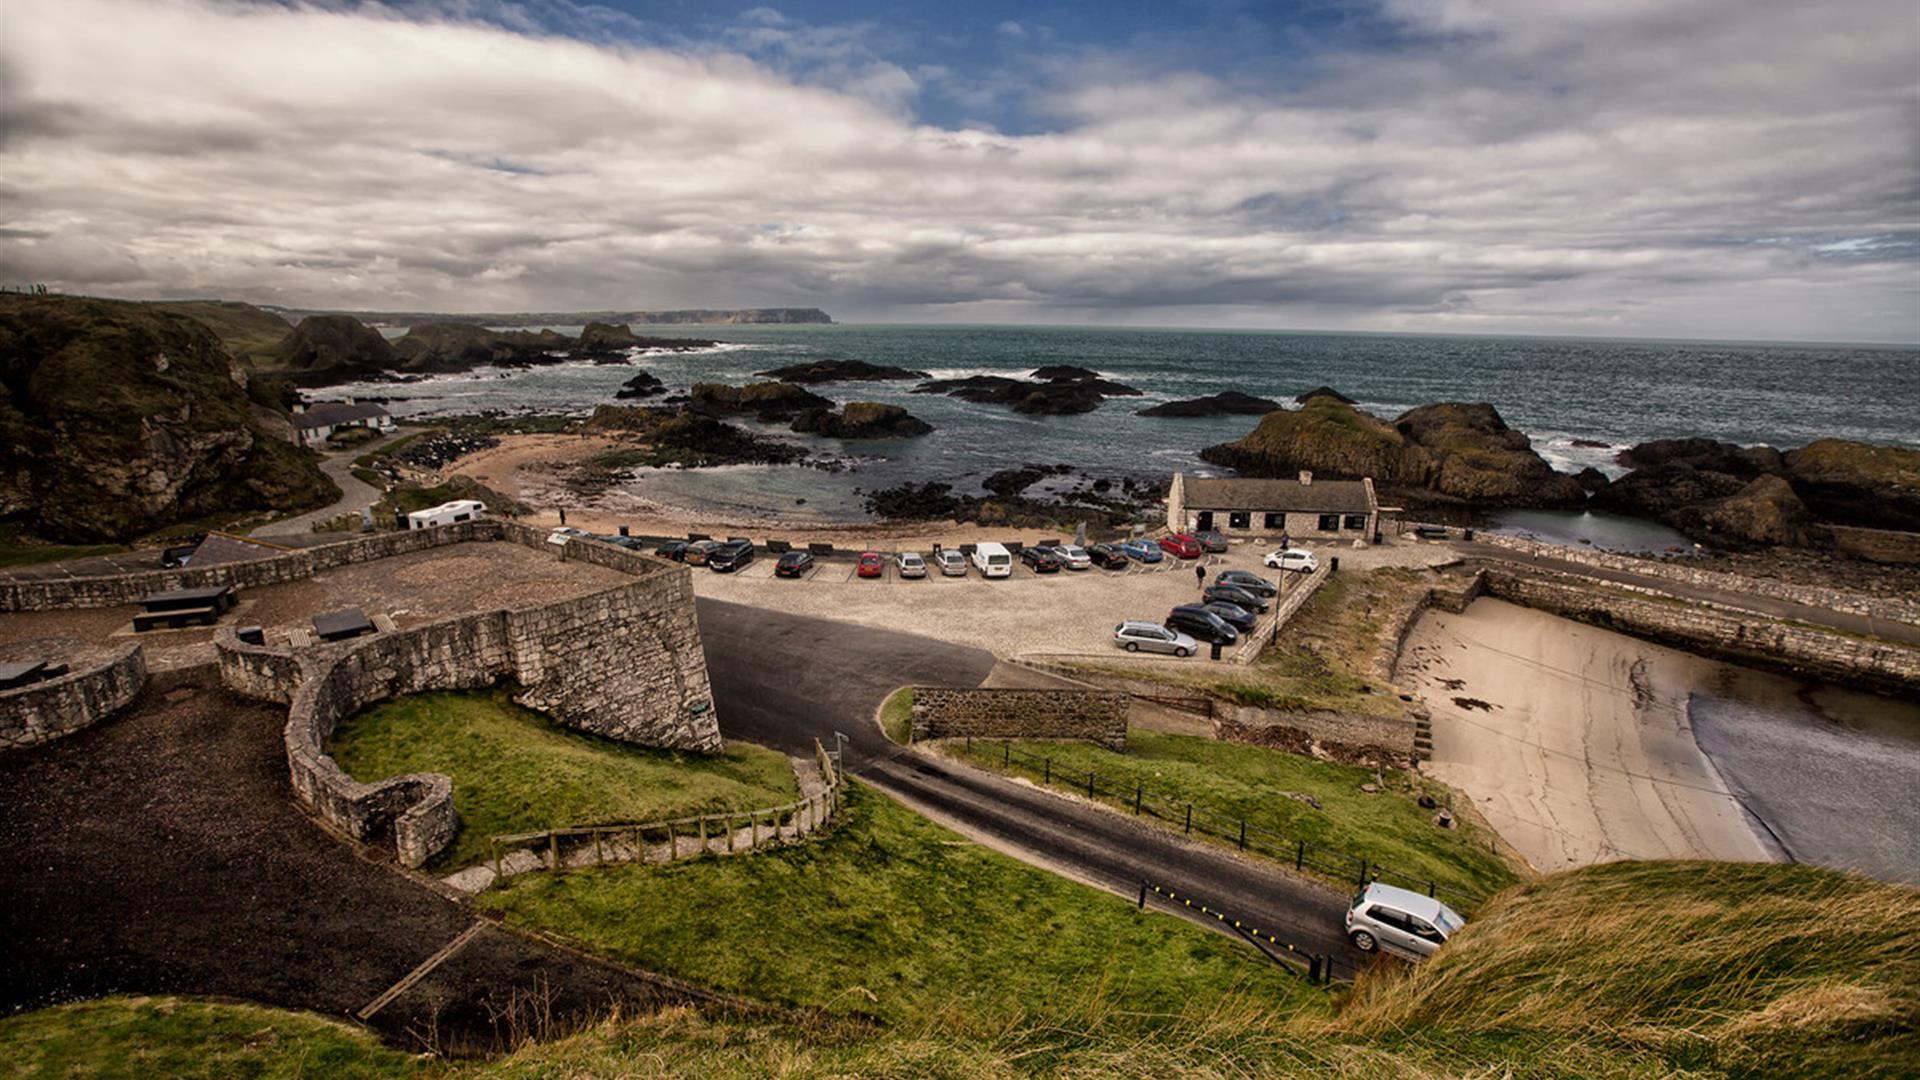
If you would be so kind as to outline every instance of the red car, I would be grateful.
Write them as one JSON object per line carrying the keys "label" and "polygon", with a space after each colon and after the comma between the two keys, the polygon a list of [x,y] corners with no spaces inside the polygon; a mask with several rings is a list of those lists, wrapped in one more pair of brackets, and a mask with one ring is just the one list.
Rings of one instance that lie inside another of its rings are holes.
{"label": "red car", "polygon": [[1203,545],[1193,536],[1185,533],[1179,533],[1167,537],[1158,542],[1160,547],[1168,553],[1183,559],[1196,559],[1204,553]]}
{"label": "red car", "polygon": [[868,551],[859,556],[857,567],[857,575],[862,578],[879,578],[883,576],[885,561],[880,553]]}

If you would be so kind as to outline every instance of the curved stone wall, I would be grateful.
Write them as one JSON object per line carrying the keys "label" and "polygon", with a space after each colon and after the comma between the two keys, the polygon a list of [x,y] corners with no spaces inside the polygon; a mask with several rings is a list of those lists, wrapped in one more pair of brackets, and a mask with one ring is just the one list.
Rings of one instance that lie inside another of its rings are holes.
{"label": "curved stone wall", "polygon": [[103,661],[56,678],[0,693],[0,751],[37,745],[94,725],[130,703],[147,681],[143,649],[139,644],[129,644],[117,650]]}

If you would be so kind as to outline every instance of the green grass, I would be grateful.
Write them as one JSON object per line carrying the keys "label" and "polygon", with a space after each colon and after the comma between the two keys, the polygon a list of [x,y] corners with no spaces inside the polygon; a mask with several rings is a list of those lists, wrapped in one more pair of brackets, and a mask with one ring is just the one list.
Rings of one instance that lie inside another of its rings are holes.
{"label": "green grass", "polygon": [[623,866],[578,873],[522,875],[475,901],[517,924],[559,933],[636,965],[765,1000],[904,1023],[934,1019],[950,1033],[991,1033],[1012,1024],[1088,1020],[1129,1028],[1201,1023],[1210,1012],[1256,1003],[1263,1013],[1321,1009],[1326,996],[1247,948],[1172,916],[1137,911],[1132,903],[1023,864],[959,837],[861,785],[848,790],[848,818],[825,836],[779,851],[658,866]]}
{"label": "green grass", "polygon": [[354,465],[360,468],[370,468],[383,459],[411,443],[427,436],[444,432],[444,428],[432,427],[417,431],[360,455],[354,459]]}
{"label": "green grass", "polygon": [[[1142,786],[1150,803],[1159,794],[1161,814],[1170,813],[1165,800],[1189,801],[1221,818],[1239,820],[1390,867],[1395,872],[1386,879],[1401,884],[1433,880],[1439,887],[1483,898],[1520,879],[1517,869],[1496,852],[1491,832],[1462,814],[1453,830],[1437,828],[1415,800],[1422,791],[1444,802],[1449,793],[1445,786],[1403,770],[1384,770],[1385,791],[1367,795],[1359,787],[1374,780],[1373,770],[1322,761],[1276,749],[1198,737],[1132,729],[1125,754],[1078,742],[1014,741],[1017,752],[1053,761],[1054,783],[1065,791],[1091,771],[1098,776],[1097,788],[1130,793]],[[999,756],[977,753],[965,756],[967,763],[1003,772]],[[1013,762],[1012,772],[1042,780],[1046,769]],[[1110,804],[1131,811],[1131,794],[1101,796]],[[1286,792],[1315,797],[1321,808],[1287,797]]]}
{"label": "green grass", "polygon": [[907,746],[911,741],[912,710],[914,702],[913,687],[903,687],[890,694],[880,707],[879,720],[883,731],[893,742]]}
{"label": "green grass", "polygon": [[755,809],[792,802],[800,796],[787,759],[775,751],[740,743],[713,757],[636,747],[563,728],[540,714],[513,704],[504,690],[412,695],[384,702],[340,725],[329,747],[340,767],[363,783],[415,772],[438,772],[452,777],[459,830],[451,847],[435,861],[435,866],[462,866],[486,857],[490,836],[576,824],[650,821],[713,812]]}
{"label": "green grass", "polygon": [[67,545],[38,542],[23,536],[18,528],[13,526],[0,526],[0,569],[117,553],[127,550],[126,546],[115,544],[83,545]]}

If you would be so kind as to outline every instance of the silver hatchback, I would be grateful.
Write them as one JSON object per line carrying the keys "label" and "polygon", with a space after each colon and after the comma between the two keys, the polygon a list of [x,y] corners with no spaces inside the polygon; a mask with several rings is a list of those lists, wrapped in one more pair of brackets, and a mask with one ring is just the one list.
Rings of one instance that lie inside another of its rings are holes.
{"label": "silver hatchback", "polygon": [[1156,623],[1141,621],[1128,621],[1116,626],[1114,638],[1116,643],[1130,652],[1148,651],[1166,653],[1181,657],[1193,655],[1197,647],[1194,638]]}
{"label": "silver hatchback", "polygon": [[1346,931],[1352,944],[1363,953],[1383,949],[1413,959],[1422,959],[1432,954],[1465,924],[1462,916],[1434,898],[1402,888],[1375,882],[1353,898],[1345,917]]}

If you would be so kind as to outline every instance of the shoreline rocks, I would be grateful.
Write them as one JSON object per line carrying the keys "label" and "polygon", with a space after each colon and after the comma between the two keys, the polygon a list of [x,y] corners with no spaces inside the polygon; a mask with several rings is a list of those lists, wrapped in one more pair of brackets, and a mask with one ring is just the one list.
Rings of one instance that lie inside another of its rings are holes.
{"label": "shoreline rocks", "polygon": [[[913,393],[937,393],[976,403],[1004,405],[1019,413],[1033,415],[1069,415],[1090,412],[1098,408],[1109,396],[1141,396],[1139,389],[1105,379],[1085,368],[1060,365],[1037,369],[1029,379],[984,375],[963,378],[928,381],[914,388]],[[1053,378],[1038,378],[1044,374]]]}
{"label": "shoreline rocks", "polygon": [[642,371],[626,381],[614,396],[619,400],[642,399],[666,393],[668,388],[659,378],[650,372]]}
{"label": "shoreline rocks", "polygon": [[1167,402],[1137,411],[1135,415],[1153,417],[1208,417],[1234,415],[1261,415],[1282,409],[1284,405],[1274,400],[1252,396],[1238,391],[1226,391],[1209,396]]}
{"label": "shoreline rocks", "polygon": [[782,382],[761,382],[737,386],[721,383],[696,383],[690,389],[687,407],[692,411],[714,415],[749,414],[764,422],[790,421],[801,414],[818,410],[830,410],[835,406],[832,401],[795,384]]}
{"label": "shoreline rocks", "polygon": [[896,405],[868,402],[849,402],[837,413],[829,409],[813,409],[803,413],[793,422],[790,430],[848,440],[918,437],[934,431],[934,427]]}
{"label": "shoreline rocks", "polygon": [[931,377],[927,372],[884,365],[877,365],[857,360],[826,360],[794,364],[754,373],[757,377],[804,385],[841,381],[873,381],[926,380]]}

